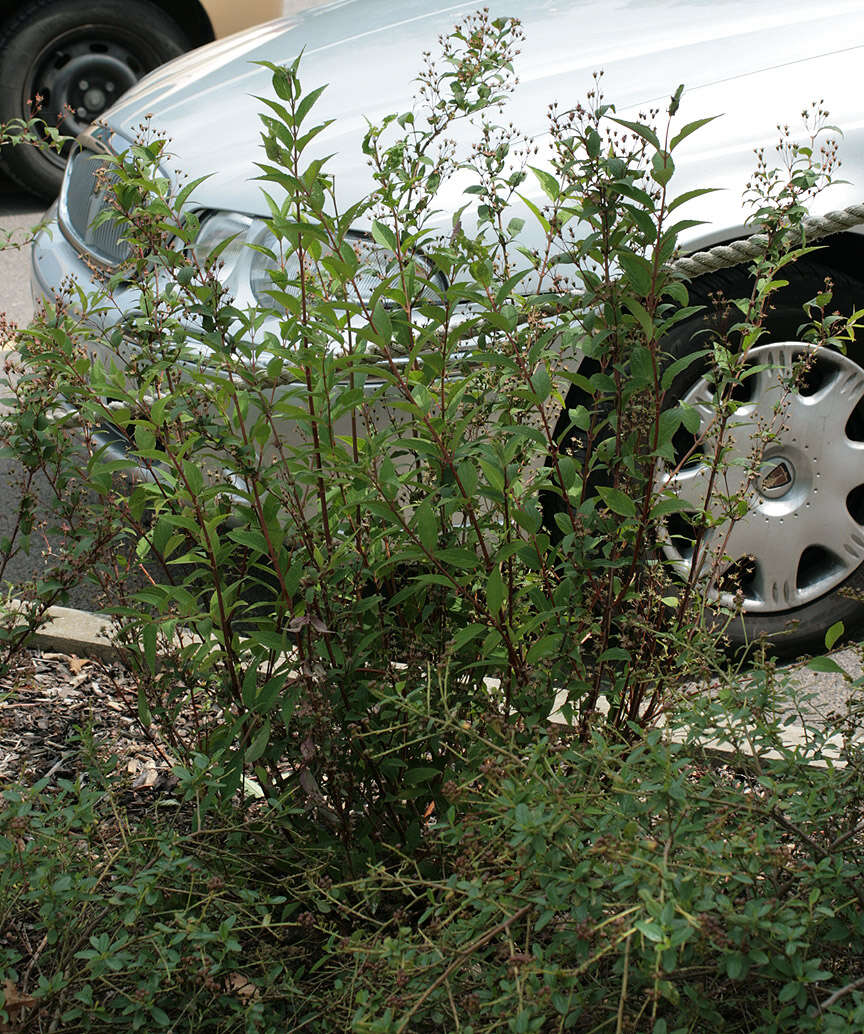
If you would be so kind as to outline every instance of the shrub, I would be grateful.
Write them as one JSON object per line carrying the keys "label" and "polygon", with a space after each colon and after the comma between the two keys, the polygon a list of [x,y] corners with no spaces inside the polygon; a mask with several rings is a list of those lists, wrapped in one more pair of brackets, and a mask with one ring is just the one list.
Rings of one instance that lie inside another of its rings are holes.
{"label": "shrub", "polygon": [[[411,851],[390,843],[379,862],[353,877],[339,875],[333,855],[303,828],[302,811],[275,804],[211,811],[202,825],[191,808],[163,795],[132,822],[124,816],[131,800],[113,763],[81,765],[82,779],[5,790],[0,836],[0,914],[5,935],[0,951],[7,1014],[15,1031],[38,1030],[53,1022],[68,1032],[117,1028],[262,1032],[310,1029],[368,1032],[615,1029],[645,1031],[843,1031],[857,1029],[864,1007],[859,977],[864,938],[860,909],[862,764],[860,745],[849,738],[851,714],[826,723],[810,722],[803,746],[783,746],[791,702],[789,683],[756,675],[719,685],[710,701],[696,698],[681,708],[674,736],[652,729],[636,746],[596,731],[581,744],[562,726],[537,735],[533,744],[504,727],[462,730],[464,754],[478,757],[472,774],[444,786],[445,807],[426,821],[420,844]],[[723,758],[706,755],[703,743],[722,740],[731,746]],[[425,711],[422,721],[446,736],[446,720]]]}
{"label": "shrub", "polygon": [[[862,768],[859,746],[829,747],[837,726],[816,727],[803,747],[784,746],[781,731],[788,720],[790,686],[781,683],[772,692],[759,677],[725,685],[712,701],[695,700],[681,713],[682,735],[672,740],[654,729],[634,748],[596,734],[584,745],[554,731],[518,753],[502,750],[490,755],[474,783],[450,787],[450,805],[428,834],[428,847],[442,850],[449,864],[431,873],[412,866],[376,873],[363,888],[374,904],[346,942],[359,967],[350,992],[356,1008],[350,1030],[369,1032],[468,1030],[548,1031],[613,1029],[628,1032],[853,1030],[864,1015],[859,976],[863,945],[860,910]],[[702,742],[731,739],[739,753],[706,758]],[[387,929],[379,930],[381,900],[397,905]]]}
{"label": "shrub", "polygon": [[[721,635],[736,609],[704,598],[716,554],[684,582],[658,556],[668,516],[684,508],[661,477],[685,463],[699,416],[667,390],[693,361],[712,371],[717,476],[725,471],[739,385],[785,267],[809,250],[793,246],[806,201],[830,179],[832,157],[790,148],[783,178],[762,167],[756,211],[769,243],[733,325],[683,357],[663,351],[670,332],[700,311],[671,267],[686,196],[673,196],[675,147],[706,120],[677,128],[678,89],[663,121],[622,122],[597,90],[572,112],[551,111],[552,166],[536,169],[495,113],[511,87],[518,23],[480,13],[463,21],[419,78],[423,110],[386,119],[364,137],[376,190],[342,211],[337,183],[313,151],[316,91],[302,93],[298,65],[271,68],[276,99],[264,99],[262,175],[272,216],[256,245],[258,303],[245,307],[228,293],[232,240],[214,240],[194,208],[196,182],[179,189],[162,174],[167,144],[150,130],[127,153],[105,160],[104,187],[129,246],[129,260],[89,296],[73,288],[19,338],[7,443],[54,486],[53,517],[75,545],[68,568],[100,582],[139,687],[137,718],[168,738],[191,829],[128,836],[116,857],[78,831],[91,797],[68,785],[76,831],[59,862],[87,875],[79,890],[59,876],[53,847],[59,803],[21,845],[7,836],[6,888],[51,946],[34,996],[67,1022],[94,1031],[129,1017],[179,1030],[280,1029],[430,1030],[697,1029],[832,1029],[862,1006],[852,988],[833,1000],[815,989],[853,974],[861,932],[846,912],[856,889],[859,764],[850,747],[845,771],[811,774],[791,752],[744,778],[706,763],[690,740],[673,744],[654,726],[679,712],[703,731],[729,713],[733,690],[695,708],[682,699],[684,687],[729,670]],[[442,237],[431,216],[437,189],[457,171],[472,175],[465,208]],[[543,244],[532,249],[508,208],[530,175],[545,191],[545,207],[528,204]],[[810,308],[814,342],[852,337],[855,321],[825,318],[828,290]],[[703,529],[745,513],[747,484],[718,507],[707,503],[694,522]],[[189,988],[183,955],[206,953],[211,984]],[[462,154],[449,141],[453,124],[475,119],[476,144]],[[256,784],[265,796],[240,826],[233,814]],[[114,324],[104,318],[116,294],[133,317]],[[250,845],[268,856],[244,888]],[[558,706],[570,732],[549,731],[549,714]],[[239,972],[255,993],[233,995],[228,984]],[[319,956],[312,967],[285,963],[295,951]],[[95,903],[97,885],[113,881],[108,907]],[[771,715],[753,735],[775,744]],[[225,895],[209,887],[218,857]],[[41,790],[8,802],[31,809]],[[818,825],[830,789],[829,832]]]}
{"label": "shrub", "polygon": [[[315,963],[297,915],[301,900],[277,888],[275,875],[246,852],[255,843],[264,859],[271,834],[250,818],[197,836],[184,831],[188,818],[165,801],[133,826],[122,815],[130,802],[113,773],[84,768],[96,785],[66,780],[5,791],[0,826],[0,913],[5,936],[0,952],[7,1029],[22,1031],[55,1028],[70,1032],[108,1029],[277,1032],[308,1017],[316,981],[307,974],[302,986],[294,981]],[[298,868],[310,861],[301,848],[295,862]]]}

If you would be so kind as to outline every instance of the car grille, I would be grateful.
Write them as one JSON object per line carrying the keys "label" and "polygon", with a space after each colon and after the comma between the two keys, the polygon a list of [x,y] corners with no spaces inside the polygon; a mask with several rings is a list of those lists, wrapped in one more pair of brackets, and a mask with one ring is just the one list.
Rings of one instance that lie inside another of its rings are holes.
{"label": "car grille", "polygon": [[112,266],[121,264],[130,254],[130,245],[122,238],[123,226],[114,220],[108,220],[95,227],[94,222],[98,215],[109,207],[109,187],[111,172],[99,172],[108,166],[109,162],[98,153],[85,148],[79,148],[71,158],[64,182],[60,205],[60,216],[61,226],[74,243],[104,263]]}

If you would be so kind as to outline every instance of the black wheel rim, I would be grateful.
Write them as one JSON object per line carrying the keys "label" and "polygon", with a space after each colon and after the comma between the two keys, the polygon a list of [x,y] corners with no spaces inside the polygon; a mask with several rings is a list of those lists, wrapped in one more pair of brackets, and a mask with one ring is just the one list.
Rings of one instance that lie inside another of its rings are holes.
{"label": "black wheel rim", "polygon": [[[88,34],[70,33],[55,40],[37,56],[24,83],[23,110],[32,101],[31,108],[48,127],[57,127],[61,133],[73,138],[83,131],[109,107],[144,74],[159,63],[155,55],[142,47],[139,41],[125,41],[109,35],[107,31],[90,28]],[[71,142],[60,152],[45,149],[45,158],[57,167],[64,167],[71,146]]]}

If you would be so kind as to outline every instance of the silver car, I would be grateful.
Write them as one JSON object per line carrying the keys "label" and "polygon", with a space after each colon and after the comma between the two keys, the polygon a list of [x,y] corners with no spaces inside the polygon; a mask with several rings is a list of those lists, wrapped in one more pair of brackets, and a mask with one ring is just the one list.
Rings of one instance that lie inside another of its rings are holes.
{"label": "silver car", "polygon": [[[604,92],[622,116],[665,103],[677,83],[684,82],[683,119],[722,115],[680,147],[678,190],[707,185],[723,189],[697,201],[689,215],[707,221],[682,238],[686,250],[698,250],[747,235],[742,193],[754,166],[754,149],[776,141],[778,123],[799,124],[801,110],[817,98],[844,132],[842,183],[819,197],[817,207],[841,209],[864,192],[864,129],[857,89],[864,52],[864,11],[858,2],[840,2],[717,0],[709,4],[611,0],[556,3],[525,0],[518,7],[527,37],[515,69],[520,81],[505,113],[543,149],[547,103],[576,104],[592,87],[594,70],[604,69]],[[50,296],[67,277],[87,286],[92,265],[110,268],[123,258],[123,245],[113,224],[92,225],[101,203],[87,151],[123,150],[145,118],[171,139],[175,165],[191,177],[213,174],[195,192],[204,216],[201,233],[213,241],[233,233],[253,243],[263,231],[268,210],[255,177],[261,155],[257,96],[270,92],[270,73],[254,62],[285,63],[303,52],[302,76],[308,87],[330,84],[315,112],[335,120],[321,139],[321,151],[338,155],[331,161],[343,210],[373,187],[360,145],[368,121],[410,107],[420,56],[474,3],[432,8],[425,0],[408,0],[396,7],[381,0],[354,0],[260,28],[179,58],[143,79],[82,140],[83,149],[71,162],[49,226],[33,247],[33,285],[36,296]],[[782,431],[766,454],[748,515],[735,525],[724,546],[744,600],[738,638],[787,632],[795,646],[816,645],[833,623],[860,624],[864,608],[854,596],[864,589],[864,355],[854,343],[847,356],[831,353],[818,360],[814,376],[794,390]],[[853,304],[864,276],[862,227],[827,238],[825,249],[802,265],[798,292],[804,301],[822,291],[826,274],[834,279],[838,303]],[[770,324],[772,361],[787,366],[800,348],[795,338],[800,312],[777,313]],[[767,374],[751,381],[753,393],[738,418],[755,426],[774,402],[778,379]],[[252,252],[226,267],[229,287],[238,300],[253,302],[258,289]],[[674,487],[683,497],[696,499],[704,487],[705,468],[696,461],[680,472]],[[684,575],[690,566],[687,537],[672,527],[664,551]],[[442,230],[464,200],[456,183],[439,196]],[[727,296],[741,283],[740,272],[702,279],[703,294],[720,285]],[[706,384],[695,376],[675,389],[697,408]],[[748,453],[747,435],[739,430],[738,452]]]}

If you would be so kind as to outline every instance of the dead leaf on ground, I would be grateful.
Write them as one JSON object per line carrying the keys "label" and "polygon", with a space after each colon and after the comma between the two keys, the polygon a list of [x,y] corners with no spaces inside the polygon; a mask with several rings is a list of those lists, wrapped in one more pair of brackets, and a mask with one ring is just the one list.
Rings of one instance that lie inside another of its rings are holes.
{"label": "dead leaf on ground", "polygon": [[240,973],[235,972],[229,974],[225,979],[225,987],[228,992],[237,995],[245,1004],[255,1000],[260,997],[260,989],[246,977]]}
{"label": "dead leaf on ground", "polygon": [[13,981],[6,979],[3,984],[4,1003],[3,1007],[9,1018],[9,1023],[0,1020],[0,1032],[10,1032],[14,1030],[18,1020],[22,1018],[19,1014],[24,1010],[33,1007],[37,1000],[28,994],[22,994]]}
{"label": "dead leaf on ground", "polygon": [[157,782],[159,778],[159,771],[154,763],[147,761],[132,783],[132,789],[139,789],[152,788]]}

